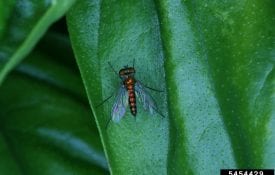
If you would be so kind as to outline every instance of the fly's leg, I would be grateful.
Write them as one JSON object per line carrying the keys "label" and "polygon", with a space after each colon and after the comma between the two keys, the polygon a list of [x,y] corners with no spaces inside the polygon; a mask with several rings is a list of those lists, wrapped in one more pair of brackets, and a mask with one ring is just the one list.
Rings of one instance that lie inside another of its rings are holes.
{"label": "fly's leg", "polygon": [[[158,106],[157,108],[157,104],[155,100],[154,100],[155,99],[151,97],[150,94],[148,94],[146,95],[150,97],[149,100],[150,98],[152,102],[153,100],[153,105],[154,104],[151,109],[154,109],[152,110],[159,114],[162,118],[165,118],[165,116],[160,112]],[[138,87],[141,89],[143,88],[141,87],[147,88],[154,91],[159,92],[164,92],[164,91],[152,88],[144,85],[139,81],[137,83],[141,85],[137,86]],[[140,91],[139,93],[141,93]],[[143,93],[145,93],[144,91]]]}
{"label": "fly's leg", "polygon": [[163,118],[165,118],[165,116],[157,109],[159,108],[153,108],[153,110],[157,113]]}
{"label": "fly's leg", "polygon": [[145,85],[142,85],[146,88],[157,92],[165,92],[162,90],[155,89]]}
{"label": "fly's leg", "polygon": [[[95,107],[97,108],[102,105],[110,99],[113,95],[114,94],[111,95],[104,100],[99,104]],[[108,126],[109,125],[111,120],[113,119],[110,117],[107,122],[105,126],[105,130],[107,130]]]}
{"label": "fly's leg", "polygon": [[96,105],[96,109],[97,108],[102,105],[110,99],[113,95],[114,94],[111,95],[102,101],[100,104]]}
{"label": "fly's leg", "polygon": [[[113,95],[114,94],[111,95],[102,101],[100,104],[96,105],[96,109],[97,108],[102,105],[110,99]],[[110,122],[112,118],[110,117],[107,122],[105,127],[105,131],[107,129]]]}
{"label": "fly's leg", "polygon": [[160,90],[153,88],[150,87],[145,85],[139,81],[138,81],[142,86],[148,89],[158,92],[165,92],[162,90]]}
{"label": "fly's leg", "polygon": [[108,127],[110,123],[110,121],[113,119],[110,117],[107,122],[105,126],[105,130],[107,130]]}

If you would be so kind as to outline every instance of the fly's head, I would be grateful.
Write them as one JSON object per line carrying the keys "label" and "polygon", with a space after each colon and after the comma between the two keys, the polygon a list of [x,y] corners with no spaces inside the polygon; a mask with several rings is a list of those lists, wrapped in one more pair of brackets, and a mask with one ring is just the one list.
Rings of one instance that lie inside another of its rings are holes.
{"label": "fly's head", "polygon": [[130,67],[126,66],[124,68],[119,71],[119,75],[122,80],[125,80],[129,78],[130,77],[134,77],[135,71],[134,67]]}

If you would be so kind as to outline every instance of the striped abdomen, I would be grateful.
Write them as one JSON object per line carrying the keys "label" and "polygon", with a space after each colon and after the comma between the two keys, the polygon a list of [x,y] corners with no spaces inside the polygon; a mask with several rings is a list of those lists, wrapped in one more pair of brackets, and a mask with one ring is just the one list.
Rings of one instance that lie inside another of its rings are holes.
{"label": "striped abdomen", "polygon": [[132,78],[130,78],[125,81],[125,85],[127,89],[129,97],[128,102],[129,100],[129,104],[130,110],[133,116],[136,116],[137,112],[136,101],[135,89],[134,88],[135,80]]}

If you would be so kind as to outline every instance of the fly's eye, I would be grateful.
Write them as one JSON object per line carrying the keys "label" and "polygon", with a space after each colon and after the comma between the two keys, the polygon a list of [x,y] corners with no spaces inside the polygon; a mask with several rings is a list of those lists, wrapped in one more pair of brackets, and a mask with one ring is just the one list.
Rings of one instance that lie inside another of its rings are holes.
{"label": "fly's eye", "polygon": [[125,76],[135,73],[135,69],[133,68],[124,68],[126,69],[122,69],[119,71],[119,75],[121,76]]}
{"label": "fly's eye", "polygon": [[119,73],[120,77],[121,76],[125,75],[125,71],[124,70],[120,70]]}
{"label": "fly's eye", "polygon": [[134,68],[130,68],[128,69],[129,73],[135,73],[135,69]]}

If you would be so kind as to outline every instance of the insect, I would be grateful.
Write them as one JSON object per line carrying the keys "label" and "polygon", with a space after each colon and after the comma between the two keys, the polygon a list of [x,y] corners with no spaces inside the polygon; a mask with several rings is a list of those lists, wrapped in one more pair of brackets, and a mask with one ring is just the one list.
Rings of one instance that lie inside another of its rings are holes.
{"label": "insect", "polygon": [[[135,72],[134,63],[132,67],[124,66],[124,68],[120,69],[119,73],[118,74],[121,80],[121,84],[117,93],[117,95],[111,111],[111,117],[107,123],[106,128],[111,120],[115,122],[119,122],[124,115],[129,104],[129,106],[131,114],[135,117],[137,114],[137,98],[142,104],[144,109],[148,111],[152,114],[156,112],[162,116],[163,117],[164,117],[158,110],[158,109],[152,97],[146,92],[145,88],[147,88],[156,91],[161,92],[163,91],[158,90],[145,86],[139,81],[135,79]],[[110,63],[109,64],[110,66],[117,75],[117,73],[116,72]],[[103,103],[108,100],[111,96],[110,97],[103,101]]]}

